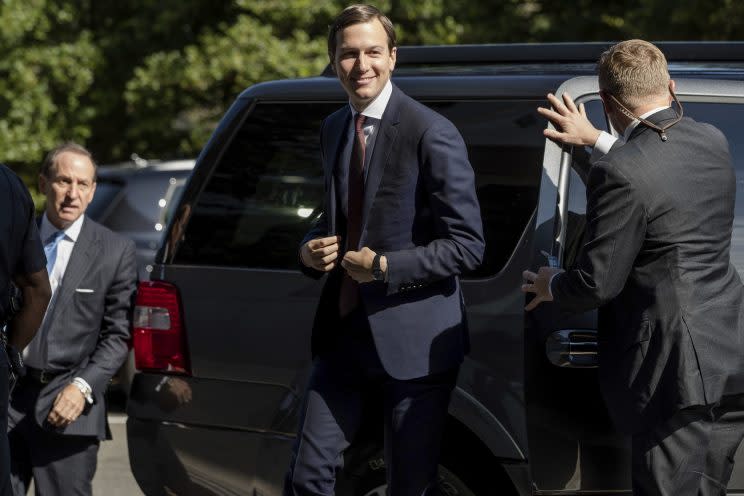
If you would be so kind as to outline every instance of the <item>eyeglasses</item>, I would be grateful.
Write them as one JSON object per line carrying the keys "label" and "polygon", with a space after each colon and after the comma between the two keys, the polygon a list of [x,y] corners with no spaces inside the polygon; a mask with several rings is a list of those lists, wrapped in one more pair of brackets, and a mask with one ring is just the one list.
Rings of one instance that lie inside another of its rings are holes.
{"label": "eyeglasses", "polygon": [[670,89],[670,93],[679,110],[675,110],[677,116],[674,120],[662,127],[655,124],[645,119],[635,115],[615,98],[614,95],[607,93],[613,102],[617,105],[621,112],[630,118],[639,121],[648,127],[658,132],[662,141],[666,142],[669,139],[665,131],[678,123],[683,117],[683,108],[677,96]]}

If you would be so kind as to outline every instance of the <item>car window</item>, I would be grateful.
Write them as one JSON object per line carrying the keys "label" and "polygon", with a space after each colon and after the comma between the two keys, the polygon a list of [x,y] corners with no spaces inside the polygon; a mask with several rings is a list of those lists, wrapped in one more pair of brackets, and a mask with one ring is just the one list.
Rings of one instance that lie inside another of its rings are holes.
{"label": "car window", "polygon": [[124,188],[121,182],[104,179],[99,177],[97,181],[94,197],[86,209],[86,215],[98,222],[105,223],[104,215],[110,211],[109,207],[113,208],[113,204],[119,193]]}
{"label": "car window", "polygon": [[144,174],[132,174],[127,184],[126,193],[113,212],[108,216],[104,224],[113,230],[118,232],[137,231],[153,231],[160,215],[160,201],[167,191],[172,174],[166,171],[152,171]]}
{"label": "car window", "polygon": [[[571,267],[575,261],[583,244],[584,234],[586,224],[585,220],[586,208],[586,196],[585,183],[590,163],[591,148],[574,149],[572,157],[572,166],[570,177],[566,224],[566,234],[564,238],[564,267]],[[588,118],[597,129],[610,132],[601,101],[597,99],[584,102]]]}
{"label": "car window", "polygon": [[[710,123],[722,131],[728,139],[737,181],[735,216],[732,235],[731,261],[742,277],[744,277],[744,137],[740,131],[741,123],[744,119],[744,104],[732,103],[697,102],[683,103],[685,115],[698,121]],[[574,260],[580,246],[583,235],[586,194],[583,182],[578,174],[573,170],[570,184],[566,247],[563,266],[570,267]],[[595,109],[594,125],[599,126],[603,121],[601,103],[598,100],[591,102]]]}
{"label": "car window", "polygon": [[[233,139],[195,205],[184,240],[174,258],[174,263],[297,270],[297,247],[323,204],[323,179],[318,140],[321,120],[337,109],[343,103],[258,103]],[[535,110],[541,101],[495,101],[449,102],[429,101],[424,103],[451,119],[463,135],[476,176],[476,188],[481,205],[486,241],[485,263],[472,277],[486,277],[497,273],[510,257],[536,206],[544,139],[542,132],[543,123]]]}

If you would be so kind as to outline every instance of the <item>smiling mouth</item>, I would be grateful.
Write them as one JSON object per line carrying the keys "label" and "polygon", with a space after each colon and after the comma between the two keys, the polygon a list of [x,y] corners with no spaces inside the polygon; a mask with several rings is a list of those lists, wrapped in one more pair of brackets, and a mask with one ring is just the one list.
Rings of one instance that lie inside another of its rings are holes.
{"label": "smiling mouth", "polygon": [[371,76],[369,77],[363,77],[355,79],[355,83],[358,85],[365,85],[371,82],[374,78],[375,77]]}

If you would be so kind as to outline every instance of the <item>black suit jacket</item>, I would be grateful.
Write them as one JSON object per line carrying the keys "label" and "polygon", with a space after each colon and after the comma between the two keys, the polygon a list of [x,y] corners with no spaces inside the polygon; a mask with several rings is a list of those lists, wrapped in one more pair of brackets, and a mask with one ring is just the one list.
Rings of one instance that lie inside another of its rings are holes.
{"label": "black suit jacket", "polygon": [[[378,253],[385,254],[388,261],[388,283],[374,282],[359,285],[361,298],[382,364],[390,375],[399,379],[410,379],[449,369],[460,363],[469,346],[464,307],[458,275],[481,264],[485,245],[473,170],[468,160],[464,141],[454,125],[444,117],[412,99],[394,86],[392,94],[376,131],[374,148],[367,164],[361,238],[357,249],[366,246]],[[345,139],[351,120],[351,112],[348,105],[326,118],[321,131],[321,147],[325,176],[325,196],[324,213],[303,241],[344,232],[345,195],[337,191],[338,185],[344,185],[349,161]],[[330,274],[322,294],[313,329],[314,354],[323,352],[338,327],[338,300],[342,271],[339,267]],[[324,274],[300,265],[308,276],[319,278]]]}
{"label": "black suit jacket", "polygon": [[[719,129],[686,117],[667,131],[668,141],[663,142],[657,132],[641,124],[632,133],[625,145],[617,146],[590,169],[587,187],[587,239],[575,268],[554,278],[552,288],[555,302],[563,308],[577,312],[599,307],[600,383],[608,408],[619,429],[632,433],[647,429],[684,407],[717,403],[724,394],[744,392],[743,376],[742,300],[744,295],[741,281],[729,258],[735,198],[735,179],[726,139]],[[669,108],[652,115],[649,120],[662,126],[676,116]]]}
{"label": "black suit jacket", "polygon": [[[109,382],[127,357],[130,334],[131,313],[137,278],[134,243],[86,217],[68,263],[51,312],[46,318],[49,322],[47,370],[63,372],[41,389],[35,408],[35,419],[41,425],[65,434],[96,436],[100,439],[107,438],[108,430],[104,394]],[[45,421],[58,393],[77,376],[84,378],[94,391],[94,404],[87,407],[76,421],[62,429],[55,429]]]}

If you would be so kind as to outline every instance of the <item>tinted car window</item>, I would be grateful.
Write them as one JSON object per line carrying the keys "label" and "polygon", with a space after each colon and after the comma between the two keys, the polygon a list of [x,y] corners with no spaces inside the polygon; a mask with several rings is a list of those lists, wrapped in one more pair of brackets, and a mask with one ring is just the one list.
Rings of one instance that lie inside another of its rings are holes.
{"label": "tinted car window", "polygon": [[731,261],[742,277],[744,277],[744,137],[741,131],[741,124],[744,118],[744,105],[727,103],[684,103],[684,113],[698,121],[712,124],[722,131],[727,137],[737,180],[735,214],[732,237],[731,254]]}
{"label": "tinted car window", "polygon": [[[259,103],[234,138],[195,205],[184,240],[174,258],[174,263],[248,267],[270,269],[297,269],[297,247],[320,209],[323,199],[323,180],[318,138],[321,120],[340,107],[340,103]],[[488,276],[497,273],[510,257],[536,205],[543,149],[542,123],[535,110],[539,101],[440,102],[424,102],[453,121],[465,138],[471,162],[476,172],[476,188],[481,205],[486,239],[485,263],[474,276]]]}
{"label": "tinted car window", "polygon": [[97,182],[95,194],[86,211],[86,215],[96,221],[102,222],[102,217],[109,209],[119,193],[124,187],[122,183],[114,181],[106,180],[99,178]]}
{"label": "tinted car window", "polygon": [[115,210],[108,215],[104,222],[108,227],[115,231],[143,231],[155,229],[153,219],[158,219],[161,208],[159,202],[163,197],[168,187],[168,178],[171,173],[157,171],[157,176],[140,174],[131,178],[128,185],[128,193],[116,206]]}
{"label": "tinted car window", "polygon": [[[725,134],[728,140],[737,181],[735,216],[732,235],[731,260],[741,276],[744,277],[744,137],[740,131],[741,123],[744,118],[744,105],[728,103],[713,103],[689,102],[684,104],[685,115],[689,116],[700,122],[706,122],[715,126]],[[572,249],[571,233],[578,233],[572,238],[580,240],[583,233],[586,196],[584,185],[576,171],[572,171],[570,186],[565,265],[570,267],[578,250]],[[593,125],[600,127],[603,119],[592,119]],[[601,105],[596,101],[592,105],[599,105],[601,111]]]}

